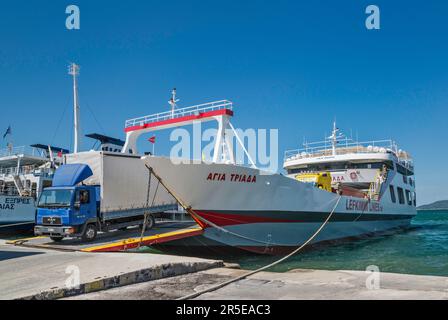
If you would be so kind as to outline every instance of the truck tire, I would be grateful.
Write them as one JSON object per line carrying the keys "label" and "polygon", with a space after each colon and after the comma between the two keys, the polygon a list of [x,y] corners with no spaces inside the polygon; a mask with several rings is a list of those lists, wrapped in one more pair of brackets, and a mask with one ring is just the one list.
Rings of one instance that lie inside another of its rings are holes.
{"label": "truck tire", "polygon": [[51,236],[50,239],[55,242],[61,242],[63,239],[63,237],[57,236]]}
{"label": "truck tire", "polygon": [[82,236],[82,240],[86,242],[88,242],[92,241],[96,238],[97,234],[97,228],[95,224],[88,224],[86,227]]}
{"label": "truck tire", "polygon": [[[149,230],[153,228],[155,225],[155,219],[153,215],[151,214],[149,214],[147,218],[147,222],[146,225],[145,230]],[[143,228],[143,225],[141,225],[141,228]]]}

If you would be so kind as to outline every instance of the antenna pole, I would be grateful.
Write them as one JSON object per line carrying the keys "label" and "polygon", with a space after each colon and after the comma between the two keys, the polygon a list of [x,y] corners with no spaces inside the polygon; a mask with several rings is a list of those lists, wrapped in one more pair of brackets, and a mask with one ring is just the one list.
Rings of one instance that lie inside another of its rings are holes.
{"label": "antenna pole", "polygon": [[336,155],[337,136],[337,131],[336,122],[335,120],[333,124],[333,129],[331,138],[332,142],[332,154],[333,156]]}
{"label": "antenna pole", "polygon": [[73,96],[74,102],[73,100],[74,112],[74,153],[78,153],[79,151],[80,138],[79,125],[79,110],[78,95],[77,76],[79,75],[79,71],[80,67],[74,63],[72,63],[69,67],[69,74],[73,76]]}
{"label": "antenna pole", "polygon": [[170,100],[168,102],[171,106],[171,117],[174,118],[174,112],[178,102],[181,100],[177,99],[176,98],[176,88],[173,88],[172,92],[172,96]]}

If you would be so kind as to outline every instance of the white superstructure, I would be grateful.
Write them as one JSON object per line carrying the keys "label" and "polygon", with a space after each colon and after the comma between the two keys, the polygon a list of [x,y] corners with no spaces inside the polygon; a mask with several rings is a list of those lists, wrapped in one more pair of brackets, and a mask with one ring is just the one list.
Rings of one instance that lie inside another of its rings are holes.
{"label": "white superstructure", "polygon": [[[42,145],[35,145],[30,147],[26,146],[16,147],[12,147],[0,150],[0,231],[7,229],[15,229],[32,225],[35,217],[35,203],[39,196],[43,188],[50,186],[55,168],[62,160],[62,154],[69,151],[53,147],[46,148]],[[53,158],[49,155],[52,154]]]}
{"label": "white superstructure", "polygon": [[305,143],[302,149],[285,151],[284,168],[292,179],[299,174],[308,173],[327,172],[331,174],[333,188],[338,188],[354,195],[377,200],[387,193],[391,193],[391,201],[398,196],[399,202],[412,203],[412,207],[416,207],[416,196],[413,159],[409,154],[398,147],[397,143],[390,139],[362,142],[354,141],[339,133],[339,130],[334,122],[332,135],[322,142]]}

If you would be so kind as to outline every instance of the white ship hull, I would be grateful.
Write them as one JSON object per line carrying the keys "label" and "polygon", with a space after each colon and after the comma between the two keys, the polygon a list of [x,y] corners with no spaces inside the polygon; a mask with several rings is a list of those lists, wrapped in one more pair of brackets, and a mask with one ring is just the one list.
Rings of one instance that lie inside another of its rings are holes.
{"label": "white ship hull", "polygon": [[0,232],[5,231],[15,230],[22,229],[30,227],[34,224],[35,218],[35,214],[36,210],[34,198],[30,197],[8,196],[0,195]]}
{"label": "white ship hull", "polygon": [[334,209],[334,214],[330,221],[312,243],[366,235],[409,226],[410,221],[416,214],[415,206],[395,204],[386,196],[377,201],[339,195],[318,189],[312,186],[278,174],[271,174],[255,169],[234,165],[197,163],[199,164],[174,164],[169,158],[146,157],[142,160],[159,176],[174,195],[194,212],[205,229],[204,236],[221,244],[255,252],[273,254],[300,246],[317,230]]}

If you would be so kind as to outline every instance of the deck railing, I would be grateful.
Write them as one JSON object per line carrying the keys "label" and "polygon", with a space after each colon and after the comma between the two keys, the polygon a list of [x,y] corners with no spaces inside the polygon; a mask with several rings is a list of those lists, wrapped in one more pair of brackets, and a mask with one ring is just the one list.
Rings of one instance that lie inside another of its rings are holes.
{"label": "deck railing", "polygon": [[54,171],[54,169],[48,168],[37,168],[33,166],[23,166],[19,168],[19,172],[17,172],[17,166],[13,167],[0,168],[0,177],[4,178],[9,176],[20,175],[25,175],[32,174],[36,176],[47,177],[49,177],[53,175]]}
{"label": "deck railing", "polygon": [[[391,140],[382,140],[362,142],[354,142],[350,140],[339,140],[337,145],[336,152],[338,154],[357,153],[374,152],[375,149],[377,153],[382,148],[392,150],[394,150],[396,147],[395,143]],[[328,155],[326,154],[332,155],[332,146],[331,141],[325,141],[309,143],[305,143],[303,148],[292,150],[287,150],[285,153],[285,159],[297,156],[314,156],[317,154]]]}
{"label": "deck railing", "polygon": [[[338,141],[336,149],[336,155],[364,153],[383,153],[390,152],[396,155],[400,163],[410,168],[412,167],[412,157],[407,153],[398,149],[397,144],[392,140],[377,140],[362,142],[355,142],[349,139],[342,139]],[[324,156],[330,156],[333,154],[331,141],[327,140],[319,142],[305,143],[303,148],[292,150],[286,150],[284,158],[285,162],[294,160],[319,157]]]}
{"label": "deck railing", "polygon": [[0,158],[3,157],[13,156],[18,155],[24,155],[36,157],[42,157],[42,154],[35,148],[28,146],[19,146],[17,147],[0,149]]}
{"label": "deck railing", "polygon": [[227,100],[220,100],[222,101],[217,101],[183,108],[172,111],[168,111],[128,120],[125,123],[125,128],[137,126],[142,126],[151,123],[172,119],[179,118],[192,115],[198,115],[202,113],[224,109],[233,110],[233,103]]}

